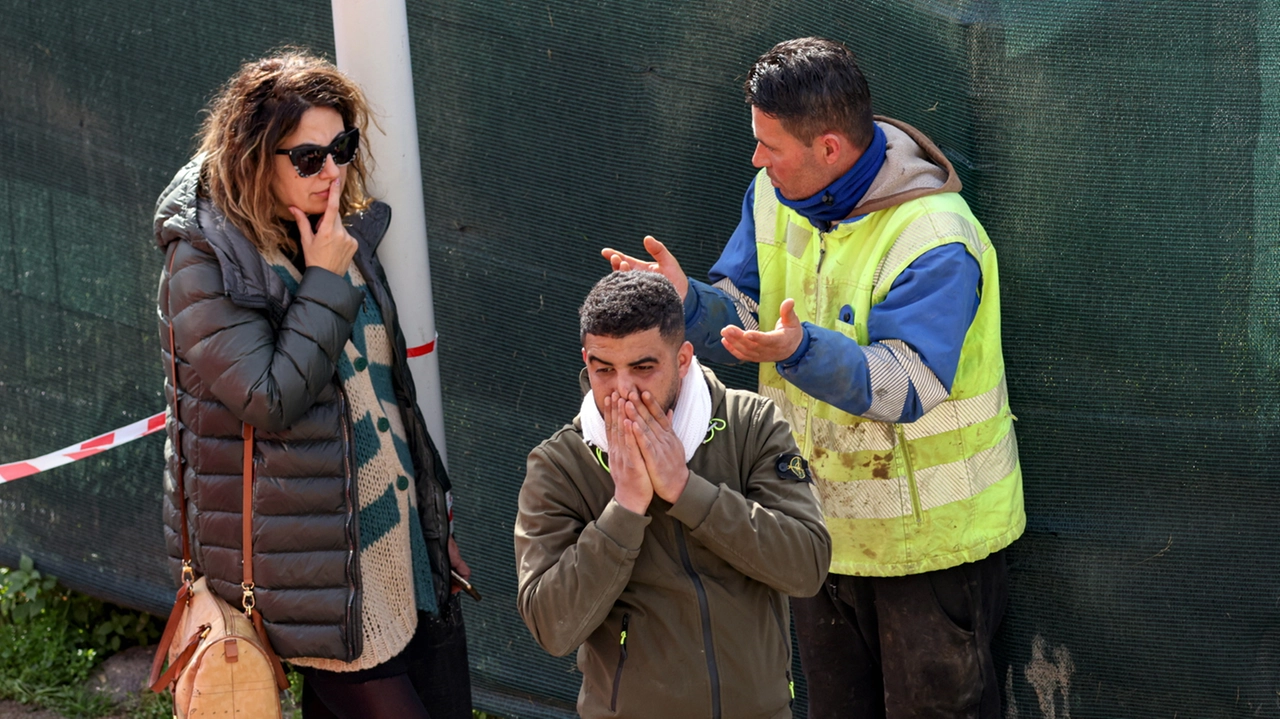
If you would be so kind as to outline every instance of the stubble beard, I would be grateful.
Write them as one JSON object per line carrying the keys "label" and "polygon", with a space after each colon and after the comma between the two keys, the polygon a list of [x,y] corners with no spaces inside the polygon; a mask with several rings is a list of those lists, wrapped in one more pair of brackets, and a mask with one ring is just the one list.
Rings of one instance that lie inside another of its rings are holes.
{"label": "stubble beard", "polygon": [[675,405],[678,400],[679,392],[682,383],[682,379],[677,373],[666,396],[660,405],[664,414],[673,410]]}

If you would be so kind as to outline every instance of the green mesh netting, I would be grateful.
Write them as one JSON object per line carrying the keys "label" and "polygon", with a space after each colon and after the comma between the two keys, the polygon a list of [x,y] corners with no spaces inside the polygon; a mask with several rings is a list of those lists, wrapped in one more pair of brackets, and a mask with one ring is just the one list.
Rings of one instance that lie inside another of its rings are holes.
{"label": "green mesh netting", "polygon": [[[1029,531],[1010,551],[1012,599],[997,659],[1009,718],[1280,717],[1280,560],[1276,559],[1280,432],[1280,3],[906,0],[814,4],[796,0],[473,2],[437,0],[409,4],[450,459],[456,487],[459,538],[486,601],[466,607],[478,706],[513,717],[570,716],[578,682],[571,658],[550,658],[534,645],[515,610],[511,530],[526,452],[577,411],[576,306],[606,266],[596,253],[605,244],[636,251],[646,232],[666,240],[691,274],[702,277],[732,229],[752,170],[749,118],[739,87],[750,61],[778,40],[815,33],[843,40],[860,54],[879,110],[929,133],[957,165],[968,199],[1000,250],[1009,382],[1026,479]],[[161,373],[153,304],[161,259],[149,236],[153,199],[190,152],[201,106],[241,61],[288,42],[332,53],[329,7],[325,3],[168,2],[40,3],[0,0],[0,348],[0,461],[25,460],[161,410]],[[172,595],[162,560],[159,505],[162,439],[152,437],[60,469],[0,486],[0,562],[12,564],[23,552],[79,590],[158,612]],[[751,387],[752,371],[722,370],[730,384]]]}

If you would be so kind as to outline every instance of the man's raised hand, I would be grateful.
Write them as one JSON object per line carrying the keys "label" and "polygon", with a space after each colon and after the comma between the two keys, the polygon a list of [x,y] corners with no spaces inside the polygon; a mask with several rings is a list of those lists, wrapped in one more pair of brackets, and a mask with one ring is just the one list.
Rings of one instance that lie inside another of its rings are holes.
{"label": "man's raised hand", "polygon": [[626,418],[624,405],[627,401],[616,392],[605,398],[605,415],[607,438],[609,446],[609,471],[615,485],[615,498],[621,506],[637,514],[645,514],[655,492],[632,430],[631,421]]}
{"label": "man's raised hand", "polygon": [[601,253],[604,258],[609,260],[614,271],[647,271],[659,273],[671,281],[683,302],[688,291],[688,280],[675,257],[666,249],[665,245],[651,236],[645,236],[644,241],[645,250],[652,256],[653,261],[640,260],[610,248],[603,249]]}
{"label": "man's raised hand", "polygon": [[731,354],[744,361],[760,363],[782,361],[788,359],[798,348],[804,336],[804,331],[801,323],[794,311],[794,299],[788,298],[781,303],[778,320],[774,330],[767,332],[755,331],[746,331],[739,327],[730,325],[721,330],[722,344]]}

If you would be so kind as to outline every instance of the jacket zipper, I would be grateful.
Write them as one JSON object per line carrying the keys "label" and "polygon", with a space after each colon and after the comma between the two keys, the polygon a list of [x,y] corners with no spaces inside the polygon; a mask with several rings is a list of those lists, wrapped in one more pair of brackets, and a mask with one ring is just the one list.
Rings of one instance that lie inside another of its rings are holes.
{"label": "jacket zipper", "polygon": [[[780,635],[789,656],[791,652],[790,634],[783,622],[781,614],[774,602],[773,597],[770,597],[770,607],[780,631]],[[794,681],[789,668],[785,673],[789,688],[790,694],[790,699],[789,706],[793,706],[795,697],[795,688]]]}
{"label": "jacket zipper", "polygon": [[611,712],[616,712],[617,703],[620,687],[620,682],[625,662],[628,656],[627,643],[629,620],[629,613],[625,613],[622,618],[620,637],[620,650],[619,659],[614,679],[610,709]]}
{"label": "jacket zipper", "polygon": [[[443,566],[449,566],[447,543],[450,535],[447,502],[442,484],[434,472],[435,458],[428,446],[432,445],[425,422],[415,402],[409,402],[406,388],[412,381],[412,374],[399,352],[393,352],[393,376],[397,383],[396,394],[399,405],[412,407],[412,412],[402,414],[407,437],[418,436],[423,449],[429,450],[419,459],[422,464],[431,464],[432,470],[415,465],[415,470],[428,479],[425,492],[418,487],[419,494],[425,494],[429,499],[427,508],[419,505],[419,511],[429,513],[442,530],[423,527],[424,539],[428,544],[428,555],[432,553],[433,543],[438,562]],[[384,326],[393,343],[402,346],[406,345],[398,324],[398,314],[389,290],[389,284],[381,265],[366,262],[363,256],[357,252],[356,260],[359,271],[367,277],[377,277],[378,283],[367,283],[374,295],[373,299],[383,316]],[[451,580],[446,572],[436,573],[434,566],[432,570],[438,606],[443,607],[449,604]],[[380,291],[387,286],[388,292]]]}
{"label": "jacket zipper", "polygon": [[704,651],[706,655],[711,689],[711,719],[721,719],[720,684],[712,637],[708,600],[702,580],[693,567],[682,528],[678,521],[673,520],[676,538],[683,566],[694,584],[699,605],[703,637]]}
{"label": "jacket zipper", "polygon": [[347,413],[347,399],[345,390],[339,384],[340,408],[340,423],[342,428],[344,469],[346,480],[346,499],[351,510],[348,534],[351,547],[348,560],[350,581],[349,585],[350,593],[346,609],[346,622],[350,630],[348,635],[347,646],[352,662],[359,657],[363,648],[363,628],[360,624],[360,618],[356,616],[356,597],[359,591],[359,510],[357,492],[357,480],[352,471],[351,453],[354,443],[351,439]]}
{"label": "jacket zipper", "polygon": [[[823,307],[823,283],[821,279],[821,272],[826,253],[825,238],[827,233],[819,232],[819,254],[815,269],[815,320],[821,319],[820,315]],[[806,425],[804,435],[803,457],[809,458],[813,456],[813,445],[812,418],[816,411],[818,402],[816,398],[810,397],[806,415]]]}
{"label": "jacket zipper", "polygon": [[922,512],[916,480],[911,459],[904,432],[899,424],[894,425],[898,441],[898,447],[902,456],[908,484],[913,516],[918,524],[922,522]]}

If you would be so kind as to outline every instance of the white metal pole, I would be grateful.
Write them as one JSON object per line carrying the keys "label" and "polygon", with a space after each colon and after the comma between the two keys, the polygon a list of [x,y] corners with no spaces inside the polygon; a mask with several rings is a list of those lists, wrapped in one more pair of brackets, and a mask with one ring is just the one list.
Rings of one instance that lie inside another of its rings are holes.
{"label": "white metal pole", "polygon": [[410,350],[409,364],[417,390],[419,405],[433,440],[447,462],[440,381],[418,139],[405,0],[331,0],[338,67],[362,87],[377,119],[364,138],[376,164],[370,184],[371,194],[392,206],[394,220],[378,251],[399,310],[399,320]]}

